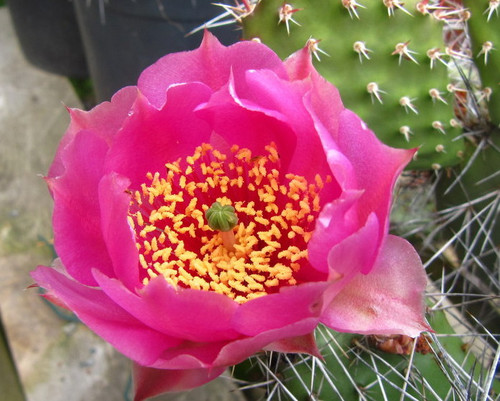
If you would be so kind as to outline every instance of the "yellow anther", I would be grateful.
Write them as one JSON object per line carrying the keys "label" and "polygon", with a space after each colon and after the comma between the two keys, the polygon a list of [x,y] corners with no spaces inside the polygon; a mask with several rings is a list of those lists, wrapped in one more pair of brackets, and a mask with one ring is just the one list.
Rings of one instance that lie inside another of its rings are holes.
{"label": "yellow anther", "polygon": [[304,235],[304,230],[301,226],[293,225],[292,224],[291,228],[294,232],[300,235]]}
{"label": "yellow anther", "polygon": [[269,220],[262,217],[256,216],[254,219],[256,222],[262,225],[267,226],[271,223],[270,222]]}
{"label": "yellow anther", "polygon": [[[144,270],[142,281],[147,286],[151,278],[161,275],[173,286],[221,293],[240,303],[277,291],[280,286],[294,285],[298,282],[293,276],[307,260],[307,243],[312,235],[313,224],[320,207],[319,193],[324,185],[332,180],[331,175],[324,179],[318,175],[310,185],[302,175],[280,173],[279,155],[275,144],[267,145],[264,154],[253,156],[251,151],[233,146],[230,154],[224,154],[206,143],[195,149],[193,155],[165,164],[165,173],[151,172],[145,175],[149,183],[142,184],[139,191],[131,192],[131,210],[128,220],[130,227],[135,230],[140,265]],[[205,213],[214,201],[233,207],[240,220],[230,232],[234,237],[234,246],[230,249],[225,246],[221,233],[215,233],[206,222]],[[215,192],[216,199],[210,195]]]}
{"label": "yellow anther", "polygon": [[148,269],[147,272],[150,277],[150,278],[154,278],[158,276],[158,274],[151,269]]}
{"label": "yellow anther", "polygon": [[137,212],[136,215],[137,223],[140,227],[144,226],[144,220],[142,215],[141,212]]}
{"label": "yellow anther", "polygon": [[[166,163],[165,166],[168,169],[174,172],[175,173],[181,173],[181,171],[179,167],[178,163]],[[158,177],[156,174],[160,174],[158,173],[155,174],[155,178],[157,181]]]}
{"label": "yellow anther", "polygon": [[144,255],[140,253],[139,256],[139,261],[141,266],[146,269],[149,267],[145,259]]}

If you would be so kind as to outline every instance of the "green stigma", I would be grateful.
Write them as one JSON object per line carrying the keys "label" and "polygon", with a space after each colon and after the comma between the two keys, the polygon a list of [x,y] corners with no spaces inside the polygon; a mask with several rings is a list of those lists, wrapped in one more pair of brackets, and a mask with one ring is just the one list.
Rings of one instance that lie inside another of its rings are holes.
{"label": "green stigma", "polygon": [[212,205],[205,213],[206,218],[210,227],[214,230],[225,232],[232,230],[238,222],[234,207],[227,205],[223,206],[218,202],[214,202]]}

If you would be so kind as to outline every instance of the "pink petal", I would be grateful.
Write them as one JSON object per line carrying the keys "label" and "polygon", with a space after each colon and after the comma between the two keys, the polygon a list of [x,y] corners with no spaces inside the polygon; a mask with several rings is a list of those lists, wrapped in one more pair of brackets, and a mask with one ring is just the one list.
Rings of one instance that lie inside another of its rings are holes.
{"label": "pink petal", "polygon": [[214,361],[213,366],[230,366],[239,363],[261,350],[272,344],[288,338],[303,336],[313,332],[318,323],[317,317],[311,317],[294,323],[271,330],[263,332],[254,336],[230,342],[222,348],[216,360]]}
{"label": "pink petal", "polygon": [[322,358],[319,350],[318,350],[314,335],[314,333],[310,333],[305,335],[295,337],[287,338],[274,342],[270,344],[265,347],[266,350],[279,352],[284,353],[306,353],[317,357]]}
{"label": "pink petal", "polygon": [[130,291],[119,281],[96,272],[96,278],[102,290],[115,302],[144,324],[158,331],[170,336],[189,340],[195,342],[216,342],[236,338],[240,336],[232,326],[232,319],[238,305],[226,296],[212,292],[197,290],[176,290],[161,277],[151,281],[137,294]]}
{"label": "pink petal", "polygon": [[[321,227],[321,216],[317,223],[318,227],[311,241],[309,256],[310,263],[317,269],[324,272],[329,272],[331,280],[336,280],[327,291],[330,297],[339,290],[339,286],[343,285],[359,272],[368,271],[373,267],[379,251],[379,223],[375,214],[371,214],[364,225],[355,232],[338,243],[334,244],[331,239],[335,237],[335,220],[326,219],[329,225]],[[342,281],[338,281],[340,274]],[[335,214],[326,216],[329,218]]]}
{"label": "pink petal", "polygon": [[350,191],[344,191],[341,198],[327,204],[322,209],[316,221],[316,225],[311,239],[308,244],[308,250],[309,260],[315,269],[324,272],[328,272],[329,267],[328,262],[328,254],[333,247],[349,236],[355,233],[360,227],[359,219],[355,209],[356,203],[363,191]]}
{"label": "pink petal", "polygon": [[200,386],[216,378],[224,372],[225,367],[220,367],[208,369],[175,370],[157,369],[145,367],[135,364],[134,363],[134,374],[135,394],[134,401],[141,401],[154,396],[167,392],[175,392],[187,390]]}
{"label": "pink petal", "polygon": [[306,46],[291,55],[284,61],[284,64],[289,76],[289,80],[301,80],[309,78],[314,74],[318,74],[314,67],[312,63],[311,56],[310,52]]}
{"label": "pink petal", "polygon": [[[220,352],[231,341],[209,342],[202,343],[198,342],[186,341],[178,346],[169,349],[165,351],[152,367],[160,369],[190,369],[209,368],[215,366],[214,362],[217,358]],[[221,367],[221,364],[216,365]]]}
{"label": "pink petal", "polygon": [[426,275],[418,255],[412,246],[405,240],[395,236],[389,235],[372,271],[367,275],[359,274],[337,294],[322,316],[322,322],[334,330],[367,334],[402,334],[414,337],[424,330],[428,330],[429,326],[425,323],[423,315],[424,307],[422,295],[426,285]]}
{"label": "pink petal", "polygon": [[359,272],[368,271],[372,268],[378,255],[378,242],[379,222],[375,214],[370,214],[367,219],[365,225],[361,227],[358,231],[341,242],[332,248],[328,255],[328,262],[330,269],[344,277],[348,277]]}
{"label": "pink petal", "polygon": [[[311,318],[318,318],[321,311],[321,300],[322,294],[329,283],[323,282],[318,282],[316,283],[305,283],[297,286],[285,287],[278,293],[268,295],[254,299],[241,305],[236,312],[233,319],[233,324],[234,328],[243,334],[250,336],[254,336],[260,333],[289,325],[299,321]],[[294,333],[290,333],[289,337],[293,337]]]}
{"label": "pink petal", "polygon": [[55,269],[43,266],[39,266],[31,275],[40,286],[48,291],[51,296],[57,298],[70,309],[91,329],[129,358],[143,365],[151,365],[158,359],[165,349],[177,346],[181,341],[169,337],[152,329],[147,327],[109,299],[101,290],[84,286],[74,281]]}
{"label": "pink petal", "polygon": [[[266,70],[262,71],[248,71],[246,75],[246,92],[235,89],[232,95],[237,103],[248,110],[265,114],[278,119],[290,126],[294,132],[295,146],[286,152],[281,152],[284,158],[286,154],[292,155],[292,159],[286,169],[291,172],[302,175],[312,182],[317,173],[325,179],[331,172],[330,168],[326,162],[323,146],[316,132],[310,115],[304,106],[304,96],[311,88],[310,80],[302,81],[289,81],[281,79],[274,72]],[[322,192],[322,196],[329,198],[336,198],[340,192],[338,188],[331,194],[327,189]],[[278,147],[284,148],[283,141],[279,141]],[[285,143],[291,140],[287,137]]]}
{"label": "pink petal", "polygon": [[311,83],[311,90],[308,96],[309,101],[309,105],[308,109],[313,117],[317,119],[328,131],[335,139],[338,131],[338,117],[344,108],[337,88],[330,83],[317,72],[312,63],[310,51],[306,47],[293,54],[285,60],[285,66],[289,74],[290,80],[297,80],[310,79]]}
{"label": "pink petal", "polygon": [[[317,173],[325,180],[331,173],[330,167],[326,161],[324,149],[314,130],[311,120],[302,104],[301,93],[297,93],[297,88],[305,84],[284,81],[271,71],[251,71],[246,76],[248,80],[246,87],[254,94],[252,99],[240,98],[240,92],[234,86],[233,80],[218,92],[205,105],[198,107],[197,114],[211,125],[217,134],[217,138],[212,137],[211,143],[223,152],[234,144],[248,148],[255,154],[263,154],[265,146],[272,142],[276,144],[280,159],[281,170],[302,175],[312,183]],[[321,194],[321,199],[330,199],[338,197],[340,191],[337,183],[333,182],[326,185]],[[279,105],[283,97],[287,97],[286,108]]]}
{"label": "pink petal", "polygon": [[135,241],[135,234],[129,225],[127,219],[130,200],[130,195],[125,192],[128,188],[130,184],[129,180],[115,173],[111,173],[103,177],[100,182],[98,192],[101,217],[101,224],[102,234],[107,247],[108,253],[112,261],[114,272],[114,277],[119,277],[121,282],[132,291],[137,287],[142,285],[139,281],[138,258],[138,253]]}
{"label": "pink petal", "polygon": [[114,136],[121,126],[126,118],[131,107],[134,102],[138,92],[136,87],[126,87],[116,93],[112,98],[110,102],[104,102],[98,105],[90,111],[84,111],[77,109],[68,109],[71,117],[71,122],[59,145],[58,150],[49,172],[48,177],[54,177],[63,174],[64,168],[62,161],[63,154],[66,147],[74,138],[79,131],[86,130],[91,131],[99,137],[103,139],[109,145],[113,140]]}
{"label": "pink petal", "polygon": [[[287,339],[291,338],[304,336],[313,332],[318,323],[318,318],[307,318],[285,326],[263,332],[254,336],[222,342],[213,343],[186,342],[176,347],[166,350],[152,367],[163,369],[190,369],[207,368],[217,366],[230,366],[241,362],[252,355],[273,344],[277,347],[284,346]],[[315,351],[312,347],[307,348],[303,343],[304,351]],[[287,346],[291,346],[290,342]]]}
{"label": "pink petal", "polygon": [[47,182],[54,199],[54,206],[53,223],[55,235],[55,248],[70,275],[82,283],[88,285],[97,285],[91,273],[91,268],[96,268],[105,272],[109,275],[113,275],[113,269],[101,231],[100,210],[97,202],[99,181],[102,176],[102,166],[108,147],[104,140],[91,132],[81,130],[65,148],[61,158],[65,171],[63,175],[55,178],[48,178]]}
{"label": "pink petal", "polygon": [[213,35],[206,31],[203,40],[199,48],[192,51],[168,54],[146,69],[139,78],[138,87],[146,96],[152,104],[159,108],[165,101],[165,91],[172,85],[177,83],[196,82],[204,83],[215,91],[227,83],[230,73],[234,74],[236,81],[244,82],[243,75],[246,70],[253,69],[270,69],[277,72],[281,76],[286,77],[286,72],[279,57],[266,46],[252,41],[243,41],[228,47],[223,46]]}
{"label": "pink petal", "polygon": [[287,170],[293,153],[296,148],[296,137],[289,124],[285,123],[274,117],[258,112],[248,110],[237,104],[226,88],[216,93],[207,103],[199,107],[196,113],[197,117],[205,120],[212,128],[215,134],[211,138],[210,143],[223,152],[228,153],[232,145],[237,144],[241,148],[248,148],[256,155],[265,153],[264,148],[272,142],[276,143],[282,158],[280,162],[283,168]]}
{"label": "pink petal", "polygon": [[165,162],[171,162],[180,157],[192,154],[195,147],[204,142],[208,142],[212,129],[206,123],[195,115],[193,111],[199,104],[207,101],[211,94],[211,90],[206,85],[199,83],[191,83],[183,85],[174,86],[168,89],[166,104],[159,110],[152,106],[144,96],[139,95],[129,114],[130,115],[117,136],[114,144],[106,160],[106,172],[114,171],[130,179],[132,188],[138,188],[143,183],[147,172],[165,172]]}
{"label": "pink petal", "polygon": [[361,222],[372,212],[376,213],[380,222],[380,238],[383,238],[388,228],[388,215],[392,199],[392,191],[396,180],[406,164],[411,160],[415,150],[396,149],[387,146],[380,142],[376,136],[366,126],[357,115],[348,110],[344,110],[340,115],[339,133],[336,142],[341,153],[347,157],[352,165],[356,177],[357,189],[363,189],[364,193],[359,202],[357,208]]}

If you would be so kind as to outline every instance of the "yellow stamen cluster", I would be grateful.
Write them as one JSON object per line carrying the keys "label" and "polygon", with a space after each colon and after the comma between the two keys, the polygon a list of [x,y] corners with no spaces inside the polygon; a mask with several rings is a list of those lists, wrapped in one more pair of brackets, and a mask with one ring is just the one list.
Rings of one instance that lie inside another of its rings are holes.
{"label": "yellow stamen cluster", "polygon": [[[133,191],[129,214],[129,223],[135,231],[140,265],[143,269],[143,284],[147,285],[150,279],[161,274],[171,285],[224,294],[239,303],[277,291],[282,286],[297,284],[296,274],[307,263],[307,244],[311,236],[315,219],[320,210],[319,193],[325,184],[318,174],[314,183],[308,183],[304,177],[292,174],[280,175],[280,160],[274,145],[266,146],[267,155],[253,157],[251,151],[233,146],[229,154],[223,154],[206,143],[196,148],[193,155],[166,165],[166,173],[162,176],[159,172],[146,174],[148,183],[143,183],[140,189]],[[211,229],[205,218],[205,213],[214,202],[234,207],[239,223],[232,229],[236,240],[231,250],[224,246],[220,233]]]}

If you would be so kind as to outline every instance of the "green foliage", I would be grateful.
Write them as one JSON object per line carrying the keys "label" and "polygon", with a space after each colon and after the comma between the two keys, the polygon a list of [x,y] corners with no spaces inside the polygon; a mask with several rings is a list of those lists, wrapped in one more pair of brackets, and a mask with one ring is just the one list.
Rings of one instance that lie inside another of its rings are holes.
{"label": "green foliage", "polygon": [[[415,9],[416,1],[404,1],[405,10],[395,8],[391,14],[381,1],[361,2],[365,8],[355,8],[358,17],[343,6],[341,1],[322,1],[320,6],[315,0],[298,0],[293,2],[293,7],[299,10],[290,15],[300,26],[288,20],[290,34],[284,22],[279,23],[279,10],[283,5],[282,0],[262,0],[257,6],[253,14],[243,20],[244,37],[249,38],[257,37],[283,57],[303,47],[311,37],[320,41],[317,46],[330,56],[317,52],[322,61],[314,63],[320,73],[339,88],[345,105],[360,115],[380,138],[386,143],[396,147],[420,147],[417,159],[409,167],[428,169],[432,167],[456,165],[461,159],[464,141],[456,139],[462,128],[449,124],[453,117],[453,96],[447,91],[448,73],[443,54],[441,60],[434,60],[432,69],[427,55],[428,49],[440,49],[440,54],[445,53],[442,38],[442,23],[427,15],[423,15]],[[367,84],[374,82],[379,86],[381,102],[367,91]],[[363,42],[368,58],[354,50],[354,42]],[[407,45],[408,54],[393,54],[398,43]],[[436,88],[442,100],[431,97],[428,92]],[[405,96],[412,104],[404,107],[401,103]],[[441,122],[444,133],[435,127]],[[405,135],[403,127],[409,127],[410,132]],[[412,105],[418,113],[412,111]]]}

